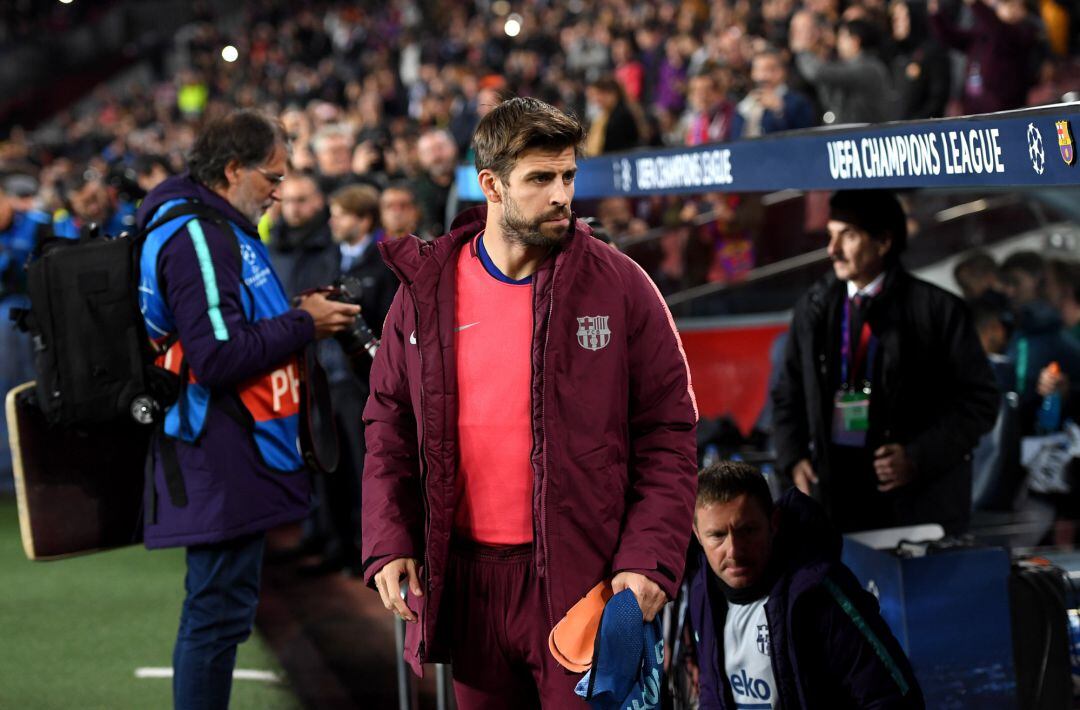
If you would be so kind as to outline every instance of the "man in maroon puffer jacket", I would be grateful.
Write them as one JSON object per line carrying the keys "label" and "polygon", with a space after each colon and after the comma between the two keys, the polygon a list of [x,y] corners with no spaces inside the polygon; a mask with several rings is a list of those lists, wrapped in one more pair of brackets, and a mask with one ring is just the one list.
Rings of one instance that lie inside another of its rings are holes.
{"label": "man in maroon puffer jacket", "polygon": [[[681,343],[660,294],[637,264],[599,241],[569,210],[584,132],[578,121],[534,99],[511,99],[483,118],[475,135],[477,169],[487,205],[459,216],[450,233],[428,244],[413,238],[380,245],[384,258],[402,282],[386,322],[371,377],[371,396],[365,410],[368,451],[363,484],[363,536],[365,580],[379,591],[386,607],[410,622],[404,655],[419,674],[421,663],[452,660],[459,708],[500,707],[541,702],[546,707],[585,706],[572,692],[577,678],[556,665],[546,647],[549,630],[595,583],[610,577],[615,591],[631,588],[648,620],[676,593],[682,576],[696,487],[695,434],[697,413]],[[397,594],[403,580],[409,587],[404,601]]]}

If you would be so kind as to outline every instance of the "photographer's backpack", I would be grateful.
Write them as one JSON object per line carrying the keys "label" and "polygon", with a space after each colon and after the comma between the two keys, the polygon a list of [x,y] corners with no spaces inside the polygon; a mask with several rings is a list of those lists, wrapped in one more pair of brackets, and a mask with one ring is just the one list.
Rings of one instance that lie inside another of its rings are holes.
{"label": "photographer's backpack", "polygon": [[[180,378],[154,365],[155,347],[147,336],[139,305],[138,263],[145,236],[162,221],[134,235],[42,241],[27,271],[31,307],[14,315],[18,325],[33,336],[36,384],[26,383],[8,393],[5,405],[12,445],[14,478],[24,552],[30,560],[56,559],[136,544],[142,540],[147,451],[162,417],[156,415],[177,397]],[[165,220],[190,213],[204,219],[222,219],[199,204],[184,204],[165,216]]]}
{"label": "photographer's backpack", "polygon": [[188,213],[209,221],[221,222],[221,216],[200,203],[190,202],[175,207],[137,234],[112,237],[84,236],[78,239],[53,238],[39,247],[38,255],[27,267],[31,308],[18,315],[19,325],[33,335],[38,404],[50,425],[74,425],[102,423],[130,416],[141,424],[153,423],[158,412],[175,399],[178,386],[177,376],[153,364],[157,353],[149,338],[140,312],[138,267],[141,249],[147,234],[158,226]]}

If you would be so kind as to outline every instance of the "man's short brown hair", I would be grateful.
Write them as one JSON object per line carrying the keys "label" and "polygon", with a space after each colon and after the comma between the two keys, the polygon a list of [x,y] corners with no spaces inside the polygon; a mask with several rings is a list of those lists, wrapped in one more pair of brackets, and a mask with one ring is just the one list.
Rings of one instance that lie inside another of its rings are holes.
{"label": "man's short brown hair", "polygon": [[517,97],[503,102],[490,111],[480,122],[474,135],[475,155],[475,164],[478,171],[489,170],[502,180],[506,180],[521,156],[527,151],[534,150],[557,153],[572,147],[577,157],[583,156],[585,129],[577,119],[538,99]]}
{"label": "man's short brown hair", "polygon": [[747,495],[752,499],[757,500],[766,515],[770,515],[773,508],[773,501],[768,484],[762,473],[752,465],[738,461],[721,461],[704,469],[699,473],[697,494],[695,508],[720,503],[728,503],[743,495]]}
{"label": "man's short brown hair", "polygon": [[339,189],[332,194],[329,202],[333,205],[338,205],[346,212],[361,218],[370,217],[377,225],[379,210],[379,193],[375,188],[368,185],[352,184]]}

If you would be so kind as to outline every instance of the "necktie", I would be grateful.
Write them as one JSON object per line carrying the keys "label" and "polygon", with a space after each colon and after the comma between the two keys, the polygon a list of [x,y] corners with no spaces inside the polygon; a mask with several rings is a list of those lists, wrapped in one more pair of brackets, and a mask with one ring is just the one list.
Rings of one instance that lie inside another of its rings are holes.
{"label": "necktie", "polygon": [[868,303],[869,297],[861,293],[858,293],[851,298],[851,321],[850,325],[853,340],[857,343],[861,335],[863,325],[865,318],[865,307]]}

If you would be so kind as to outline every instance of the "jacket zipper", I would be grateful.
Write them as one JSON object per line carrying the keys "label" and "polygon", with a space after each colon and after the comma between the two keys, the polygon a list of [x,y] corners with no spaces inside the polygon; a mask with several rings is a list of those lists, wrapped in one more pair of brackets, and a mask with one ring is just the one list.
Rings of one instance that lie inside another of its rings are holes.
{"label": "jacket zipper", "polygon": [[[419,387],[420,408],[421,436],[419,444],[419,453],[421,465],[421,488],[424,511],[424,537],[423,548],[421,552],[421,563],[424,569],[424,589],[425,599],[430,599],[430,571],[427,564],[427,549],[430,538],[430,505],[427,485],[427,481],[430,471],[430,465],[427,458],[426,445],[426,420],[424,416],[424,386]],[[418,649],[419,662],[423,663],[426,649],[427,624],[425,615],[425,620],[421,628],[421,639]],[[416,345],[420,366],[420,376],[422,381],[424,368],[423,356],[419,338],[416,338]],[[419,330],[420,313],[413,294],[413,300],[415,319],[415,331]]]}
{"label": "jacket zipper", "polygon": [[546,580],[544,585],[545,597],[550,625],[554,626],[553,605],[551,599],[551,563],[547,535],[547,514],[548,448],[545,423],[546,419],[546,383],[547,357],[554,301],[555,285],[559,265],[557,261],[552,274],[552,281],[549,296],[549,304],[545,332],[541,377],[541,420],[540,424],[542,447],[541,516],[540,526],[541,540],[545,562],[544,567]]}

